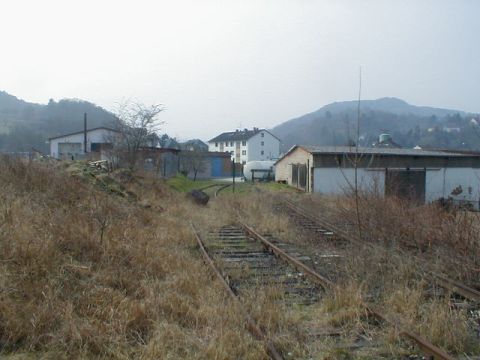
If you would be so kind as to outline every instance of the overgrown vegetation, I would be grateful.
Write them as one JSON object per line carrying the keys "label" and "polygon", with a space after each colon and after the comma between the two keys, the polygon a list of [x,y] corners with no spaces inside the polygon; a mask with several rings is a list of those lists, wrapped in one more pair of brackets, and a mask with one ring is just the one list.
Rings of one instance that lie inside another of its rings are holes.
{"label": "overgrown vegetation", "polygon": [[[291,307],[282,303],[280,288],[252,288],[243,299],[248,310],[288,359],[402,358],[414,351],[400,340],[394,329],[372,323],[365,313],[363,303],[372,303],[393,318],[402,318],[405,325],[455,354],[478,354],[478,343],[468,324],[468,311],[453,307],[448,297],[436,296],[424,278],[425,265],[438,270],[443,263],[448,274],[466,280],[467,270],[476,265],[478,233],[475,214],[446,212],[434,206],[417,207],[395,200],[360,196],[364,240],[379,245],[376,249],[345,244],[341,246],[301,233],[278,208],[278,196],[291,197],[339,225],[356,219],[353,201],[346,199],[309,198],[273,184],[243,184],[249,188],[234,195],[228,190],[205,207],[193,205],[181,191],[213,184],[179,177],[166,181],[121,171],[106,175],[93,173],[79,163],[65,167],[56,163],[29,163],[4,157],[0,159],[0,358],[21,355],[46,358],[183,359],[267,359],[262,344],[248,335],[243,318],[200,258],[189,225],[191,219],[206,232],[241,220],[255,226],[256,230],[296,244],[316,262],[316,269],[341,285],[337,291],[324,293],[318,305]],[[422,256],[427,261],[418,263],[412,253]],[[454,265],[463,259],[462,272]]]}
{"label": "overgrown vegetation", "polygon": [[60,169],[2,158],[0,166],[0,357],[17,353],[33,353],[53,358],[130,358],[153,359],[161,358],[228,359],[241,357],[255,359],[265,357],[261,344],[253,340],[243,329],[243,319],[238,313],[192,251],[194,243],[189,227],[183,221],[189,210],[166,188],[158,184],[137,184],[134,190],[139,196],[170,210],[162,215],[117,196],[112,196],[79,177],[71,177]]}
{"label": "overgrown vegetation", "polygon": [[[360,193],[360,223],[365,241],[391,248],[409,252],[419,256],[431,270],[446,272],[452,277],[474,284],[478,284],[480,279],[480,213],[456,209],[446,210],[438,204],[420,205],[394,197],[380,197],[370,193]],[[322,216],[327,216],[335,224],[354,234],[354,227],[357,222],[354,200],[348,196],[327,199],[313,196],[310,201],[304,204],[317,211],[323,211]]]}

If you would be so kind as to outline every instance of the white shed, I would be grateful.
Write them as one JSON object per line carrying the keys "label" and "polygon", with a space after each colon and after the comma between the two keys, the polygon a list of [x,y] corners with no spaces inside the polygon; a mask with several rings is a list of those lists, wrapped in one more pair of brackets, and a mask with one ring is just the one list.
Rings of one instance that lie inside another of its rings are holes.
{"label": "white shed", "polygon": [[85,131],[80,131],[53,137],[49,139],[50,145],[50,156],[57,159],[77,159],[83,157],[88,153],[98,153],[99,157],[103,150],[111,146],[114,139],[118,134],[119,131],[105,127],[98,127]]}

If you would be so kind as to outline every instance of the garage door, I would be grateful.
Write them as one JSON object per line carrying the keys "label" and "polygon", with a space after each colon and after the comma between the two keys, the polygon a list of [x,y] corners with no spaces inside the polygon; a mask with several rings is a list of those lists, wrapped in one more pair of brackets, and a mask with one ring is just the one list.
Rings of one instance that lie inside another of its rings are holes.
{"label": "garage door", "polygon": [[425,170],[387,170],[385,178],[385,194],[387,195],[414,200],[422,203],[425,202],[425,184],[426,174]]}

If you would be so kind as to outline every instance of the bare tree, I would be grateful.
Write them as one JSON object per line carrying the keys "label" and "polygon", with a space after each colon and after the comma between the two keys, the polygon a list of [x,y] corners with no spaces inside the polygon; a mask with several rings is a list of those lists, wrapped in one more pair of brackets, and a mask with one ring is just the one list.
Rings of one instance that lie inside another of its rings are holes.
{"label": "bare tree", "polygon": [[[359,75],[359,85],[357,109],[356,128],[356,140],[353,145],[348,134],[348,140],[351,154],[351,145],[355,146],[353,159],[349,154],[343,154],[343,159],[339,159],[337,160],[339,168],[349,188],[353,193],[355,204],[355,209],[358,235],[361,240],[362,236],[362,226],[360,210],[359,185],[358,172],[359,164],[363,162],[365,163],[364,154],[360,154],[359,148],[360,134],[360,118],[361,112],[360,113],[362,82],[362,75],[361,68],[360,66]],[[345,166],[351,165],[354,170],[354,175],[353,184],[350,180],[344,173],[342,169],[342,163]],[[375,156],[372,154],[370,161],[365,167],[369,167]]]}
{"label": "bare tree", "polygon": [[113,151],[119,158],[125,162],[126,166],[133,170],[137,164],[139,158],[139,154],[142,147],[156,146],[155,141],[158,137],[157,133],[165,122],[159,120],[157,115],[165,109],[162,105],[158,104],[147,106],[141,103],[132,101],[126,101],[119,105],[116,112],[117,119],[116,128],[118,134],[113,142]]}
{"label": "bare tree", "polygon": [[359,203],[358,184],[358,164],[360,160],[359,153],[360,128],[360,111],[361,97],[362,77],[361,68],[360,66],[359,75],[359,90],[358,95],[357,118],[357,128],[355,149],[354,172],[355,199],[356,215],[357,219],[358,233],[360,240],[362,237],[362,229],[360,215]]}
{"label": "bare tree", "polygon": [[181,151],[181,170],[185,172],[187,176],[189,172],[193,172],[193,180],[196,181],[197,175],[200,172],[204,171],[206,168],[208,160],[207,152],[195,151]]}

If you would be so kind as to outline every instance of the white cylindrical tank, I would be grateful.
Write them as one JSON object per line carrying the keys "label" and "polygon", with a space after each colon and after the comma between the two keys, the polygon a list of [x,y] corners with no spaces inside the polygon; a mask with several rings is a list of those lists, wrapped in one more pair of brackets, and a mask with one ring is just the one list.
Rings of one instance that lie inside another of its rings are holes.
{"label": "white cylindrical tank", "polygon": [[[244,166],[243,171],[245,180],[250,181],[252,180],[252,170],[254,170],[255,172],[255,180],[260,179],[266,179],[270,175],[273,179],[274,175],[274,161],[253,161],[247,162]],[[255,170],[264,170],[262,171],[256,171]],[[270,173],[266,170],[271,170]]]}
{"label": "white cylindrical tank", "polygon": [[384,133],[379,135],[379,143],[382,143],[392,140],[392,136],[389,134]]}

